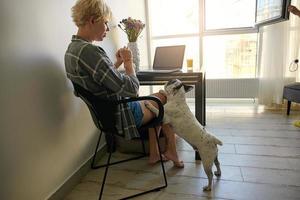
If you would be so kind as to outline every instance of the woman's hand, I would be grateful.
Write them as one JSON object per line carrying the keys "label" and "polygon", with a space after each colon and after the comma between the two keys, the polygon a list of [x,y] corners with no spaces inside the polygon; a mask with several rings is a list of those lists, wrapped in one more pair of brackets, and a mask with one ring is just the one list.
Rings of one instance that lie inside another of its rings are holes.
{"label": "woman's hand", "polygon": [[125,47],[120,49],[120,55],[124,63],[124,66],[126,74],[130,75],[135,74],[134,67],[133,69],[133,64],[132,59],[133,61],[132,54],[132,53],[128,47]]}
{"label": "woman's hand", "polygon": [[120,49],[119,52],[121,57],[123,61],[123,62],[130,61],[132,62],[132,53],[130,49],[127,48],[129,47],[124,47]]}
{"label": "woman's hand", "polygon": [[119,68],[120,66],[123,62],[123,60],[120,54],[120,50],[122,49],[120,49],[115,53],[116,59],[116,60],[115,64],[114,64],[116,68]]}

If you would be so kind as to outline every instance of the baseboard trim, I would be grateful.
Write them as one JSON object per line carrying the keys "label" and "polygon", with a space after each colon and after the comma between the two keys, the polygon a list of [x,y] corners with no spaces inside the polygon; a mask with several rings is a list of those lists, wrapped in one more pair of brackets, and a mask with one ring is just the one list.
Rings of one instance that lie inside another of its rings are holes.
{"label": "baseboard trim", "polygon": [[[70,193],[72,189],[74,189],[75,186],[80,183],[81,179],[91,170],[91,165],[93,156],[91,156],[89,160],[86,162],[69,178],[47,199],[52,200],[62,200],[66,195]],[[106,153],[106,144],[105,144],[97,151],[96,161],[99,161]]]}

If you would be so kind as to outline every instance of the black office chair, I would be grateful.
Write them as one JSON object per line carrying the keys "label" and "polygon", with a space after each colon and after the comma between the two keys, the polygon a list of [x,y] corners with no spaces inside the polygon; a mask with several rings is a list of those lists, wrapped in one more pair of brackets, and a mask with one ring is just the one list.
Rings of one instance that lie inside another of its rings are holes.
{"label": "black office chair", "polygon": [[[140,130],[144,130],[150,128],[154,128],[156,133],[156,139],[158,144],[160,157],[160,161],[163,174],[164,181],[164,185],[159,186],[152,189],[129,196],[121,199],[126,199],[135,197],[151,192],[158,191],[162,189],[167,187],[167,180],[164,167],[163,161],[161,155],[161,148],[159,144],[159,139],[157,133],[156,127],[161,125],[162,120],[164,111],[163,106],[159,99],[155,97],[151,96],[140,97],[124,99],[120,100],[113,100],[101,99],[74,82],[72,82],[74,87],[74,94],[82,99],[87,105],[89,109],[93,119],[95,125],[100,131],[100,133],[92,160],[91,167],[93,169],[97,169],[102,167],[106,167],[100,191],[99,200],[101,199],[104,187],[109,166],[125,162],[142,158],[147,156],[145,149],[144,139],[142,136],[141,139],[142,154],[131,158],[118,161],[114,162],[110,162],[111,157],[112,153],[116,151],[115,139],[114,135],[116,135],[117,131],[115,127],[115,116],[114,114],[117,109],[117,105],[121,104],[125,104],[128,102],[146,100],[150,100],[154,101],[158,104],[159,110],[159,115],[146,125],[142,126]],[[100,140],[103,132],[104,132],[107,146],[108,156],[107,163],[102,165],[95,165],[97,151],[99,146]]]}

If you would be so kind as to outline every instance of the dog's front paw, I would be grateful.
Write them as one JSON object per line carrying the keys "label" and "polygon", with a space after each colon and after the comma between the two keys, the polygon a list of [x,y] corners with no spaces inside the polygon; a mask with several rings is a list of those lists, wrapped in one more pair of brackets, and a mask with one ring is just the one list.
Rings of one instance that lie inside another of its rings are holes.
{"label": "dog's front paw", "polygon": [[146,99],[144,102],[145,107],[149,108],[147,107],[149,107],[149,103]]}
{"label": "dog's front paw", "polygon": [[144,104],[146,108],[153,112],[152,109],[152,105],[153,104],[149,103],[150,102],[146,100],[145,102],[144,100]]}
{"label": "dog's front paw", "polygon": [[150,104],[150,102],[146,100],[145,102],[144,100],[144,104],[146,108],[153,112],[152,108],[152,104]]}
{"label": "dog's front paw", "polygon": [[204,188],[203,186],[203,191],[211,191],[211,187],[209,186],[205,186]]}
{"label": "dog's front paw", "polygon": [[152,104],[147,101],[144,101],[144,103],[145,107],[157,116],[158,116],[159,112],[157,108],[155,108]]}

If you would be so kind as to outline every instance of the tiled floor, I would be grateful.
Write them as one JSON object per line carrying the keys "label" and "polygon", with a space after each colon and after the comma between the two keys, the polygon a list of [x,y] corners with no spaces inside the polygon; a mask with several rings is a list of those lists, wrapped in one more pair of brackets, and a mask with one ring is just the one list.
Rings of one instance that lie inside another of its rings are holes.
{"label": "tiled floor", "polygon": [[[292,111],[288,118],[283,111],[266,110],[250,102],[209,102],[207,106],[207,124],[206,128],[223,141],[224,145],[219,148],[219,159],[221,163],[222,175],[220,179],[214,179],[213,192],[203,192],[202,187],[207,184],[207,179],[200,162],[194,160],[194,153],[191,147],[181,139],[177,140],[179,154],[185,163],[185,169],[174,169],[171,162],[166,162],[166,170],[168,178],[168,187],[161,191],[148,194],[135,199],[183,200],[202,199],[256,199],[273,200],[300,199],[300,128],[293,127],[292,122],[300,117],[300,112]],[[103,199],[117,199],[161,183],[160,165],[149,166],[146,159],[126,163],[111,168]],[[90,200],[97,199],[104,170],[93,170],[73,190],[65,199],[70,200]],[[117,157],[126,155],[116,154]],[[193,111],[193,105],[191,101],[191,108]]]}

